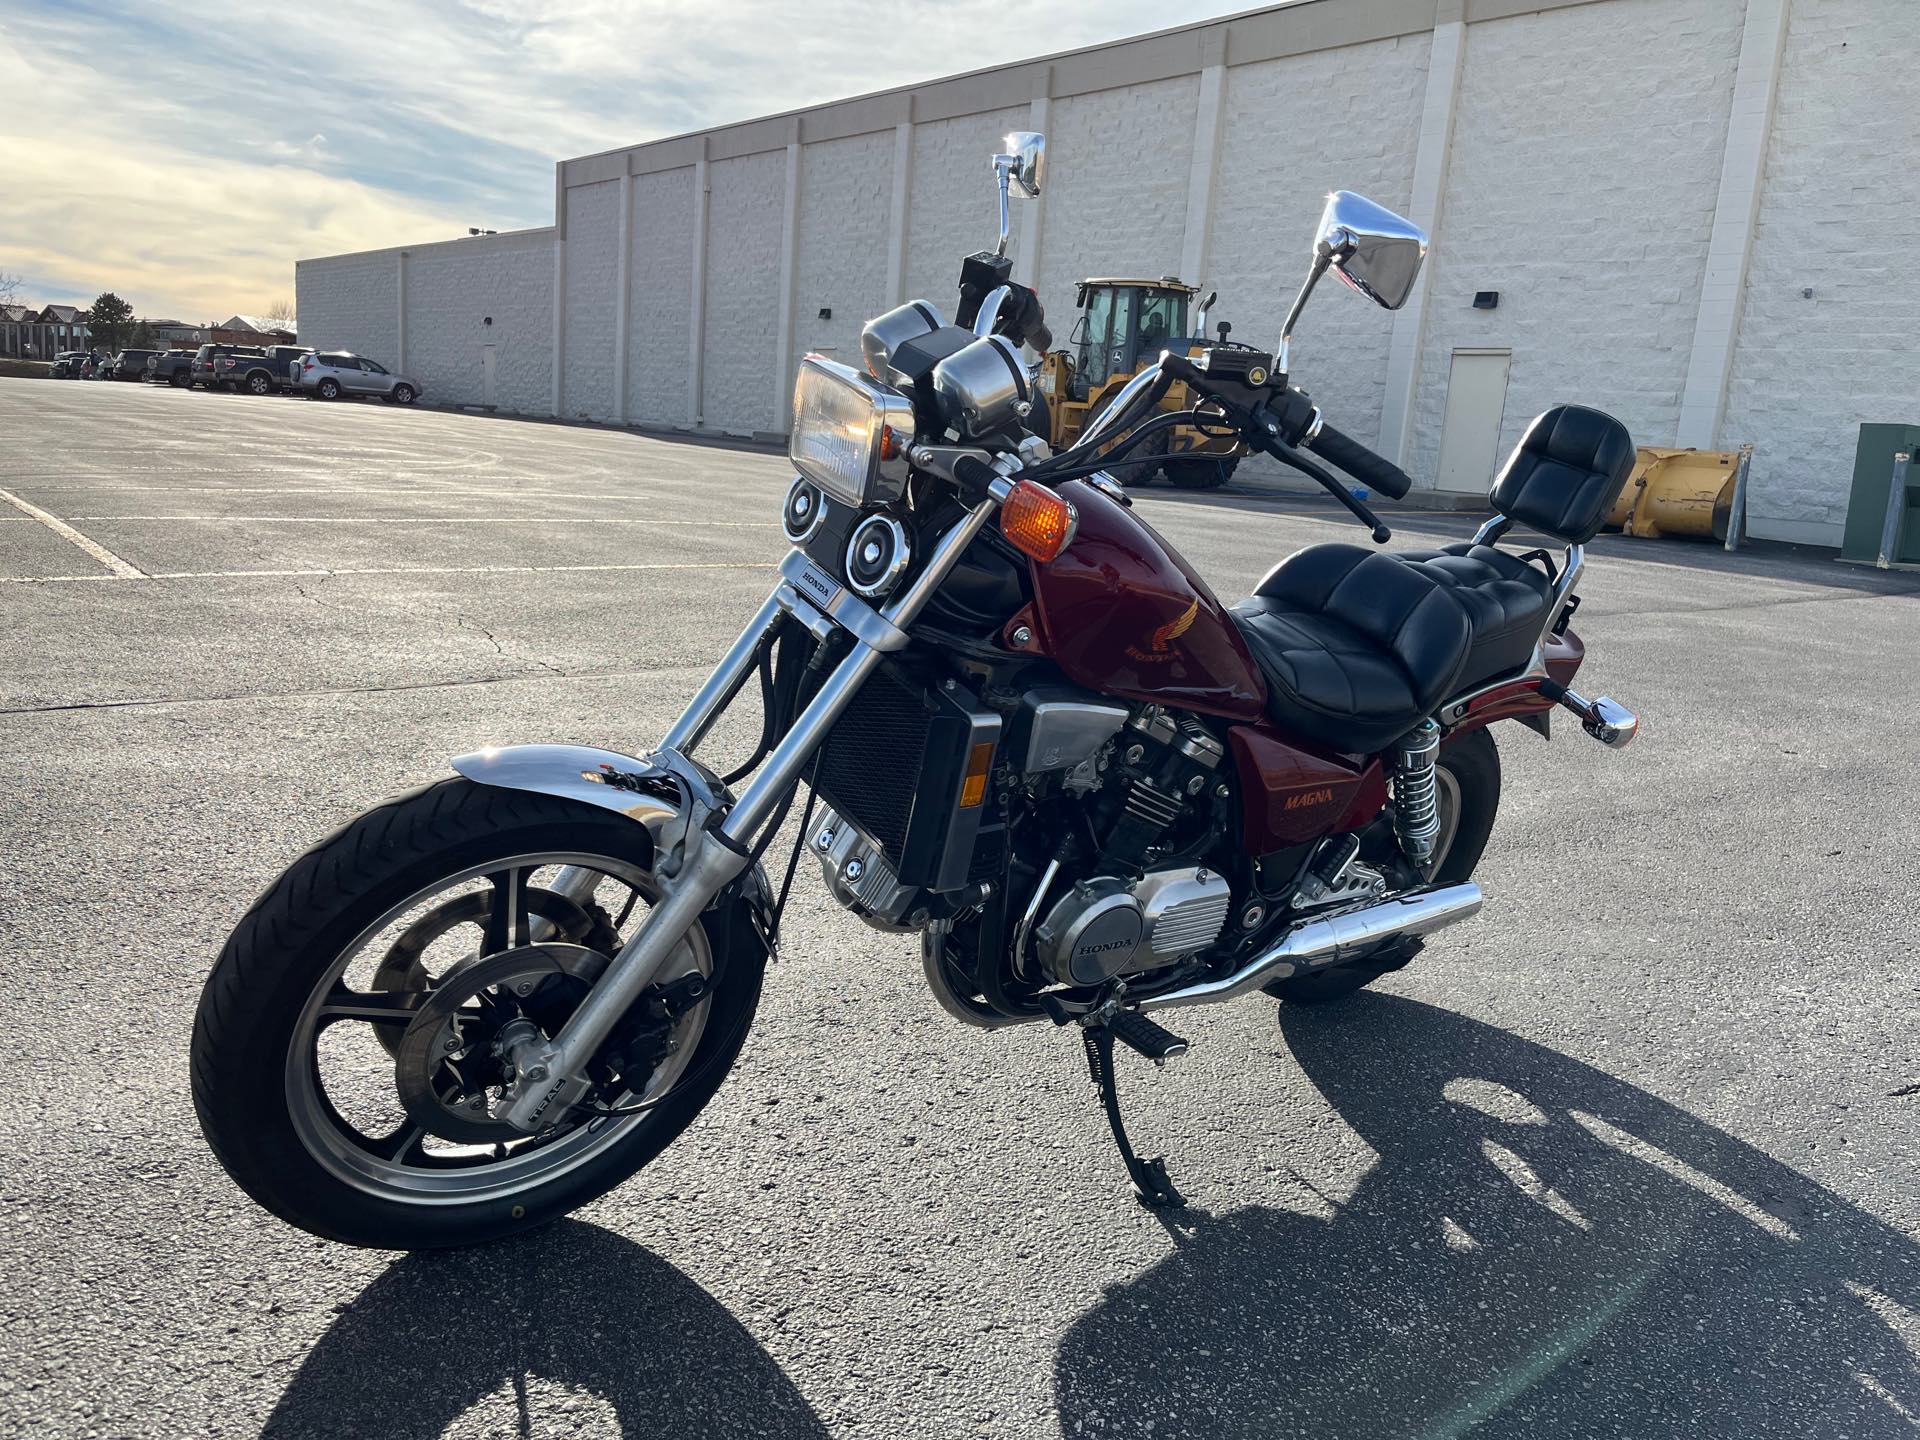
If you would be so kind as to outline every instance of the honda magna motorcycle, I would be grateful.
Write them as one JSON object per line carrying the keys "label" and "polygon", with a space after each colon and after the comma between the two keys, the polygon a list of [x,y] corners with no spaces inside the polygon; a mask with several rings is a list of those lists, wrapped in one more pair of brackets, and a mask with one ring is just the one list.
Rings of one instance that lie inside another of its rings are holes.
{"label": "honda magna motorcycle", "polygon": [[[1420,229],[1353,193],[1332,194],[1276,352],[1196,340],[1140,372],[1068,450],[1048,451],[1023,350],[1051,344],[1038,296],[1010,280],[1009,198],[1041,192],[1044,137],[1021,132],[998,157],[1000,244],[963,261],[955,324],[919,300],[869,322],[861,371],[812,354],[798,366],[779,583],[655,750],[643,758],[566,744],[483,750],[454,759],[450,776],[382,804],[302,855],[240,921],[207,982],[192,1041],[192,1090],[205,1135],[234,1180],[274,1214],[325,1238],[396,1249],[473,1243],[548,1221],[607,1191],[657,1156],[713,1097],[746,1041],[801,847],[815,855],[834,900],[879,930],[919,935],[926,984],[945,1011],[971,1026],[1074,1025],[1135,1192],[1151,1205],[1181,1202],[1163,1166],[1129,1146],[1115,1089],[1115,1042],[1158,1063],[1187,1048],[1154,1016],[1257,992],[1304,1003],[1342,995],[1408,963],[1427,936],[1481,909],[1472,875],[1495,820],[1501,775],[1489,724],[1511,718],[1546,734],[1557,706],[1607,746],[1626,746],[1639,721],[1619,704],[1571,688],[1584,648],[1569,627],[1584,550],[1629,475],[1635,447],[1617,420],[1569,405],[1536,418],[1491,485],[1492,516],[1471,542],[1413,554],[1318,544],[1283,559],[1241,604],[1227,609],[1111,478],[1155,433],[1183,424],[1241,440],[1317,481],[1384,544],[1389,530],[1326,464],[1394,498],[1410,477],[1330,425],[1289,374],[1289,338],[1327,270],[1389,310],[1405,303],[1426,254]],[[751,757],[724,776],[696,757],[717,716],[757,687],[763,726]],[[803,786],[807,798],[778,897],[760,862]],[[1563,551],[1499,547],[1514,525],[1551,538]],[[1190,410],[1162,408],[1176,381],[1198,398]]]}

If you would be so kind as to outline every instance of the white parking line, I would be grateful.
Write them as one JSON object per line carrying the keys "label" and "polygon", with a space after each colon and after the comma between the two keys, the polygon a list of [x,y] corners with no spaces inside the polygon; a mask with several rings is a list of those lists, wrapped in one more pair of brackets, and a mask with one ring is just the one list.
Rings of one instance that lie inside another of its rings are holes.
{"label": "white parking line", "polygon": [[82,583],[121,580],[166,581],[241,578],[322,578],[364,576],[491,574],[531,574],[601,572],[741,570],[776,570],[775,562],[691,562],[687,563],[628,563],[435,567],[399,567],[279,569],[190,572],[142,572],[129,566],[129,573],[52,576],[0,576],[0,584],[32,585]]}
{"label": "white parking line", "polygon": [[50,513],[33,505],[7,490],[0,489],[0,497],[22,512],[38,521],[103,565],[117,577],[127,579],[147,579],[147,574]]}
{"label": "white parking line", "polygon": [[78,516],[73,518],[88,522],[221,522],[355,525],[372,524],[401,525],[524,525],[528,524],[613,525],[651,525],[702,528],[736,528],[763,529],[779,528],[779,521],[720,521],[665,519],[649,517],[564,517],[533,515],[514,517],[373,517],[163,514],[159,515],[117,514]]}

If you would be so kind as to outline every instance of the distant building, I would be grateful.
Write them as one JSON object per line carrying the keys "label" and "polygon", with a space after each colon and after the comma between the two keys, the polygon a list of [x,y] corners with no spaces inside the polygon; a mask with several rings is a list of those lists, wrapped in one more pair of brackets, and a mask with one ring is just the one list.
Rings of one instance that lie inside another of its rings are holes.
{"label": "distant building", "polygon": [[0,306],[0,357],[50,360],[62,352],[85,349],[90,342],[91,334],[87,324],[88,313],[79,307],[55,304],[38,308],[16,305]]}
{"label": "distant building", "polygon": [[232,344],[253,344],[292,343],[296,337],[295,330],[262,317],[236,314],[212,326],[212,338],[215,343]]}
{"label": "distant building", "polygon": [[211,328],[204,325],[195,325],[171,319],[146,320],[156,344],[171,348],[195,348],[212,340]]}
{"label": "distant building", "polygon": [[37,312],[26,305],[0,305],[0,358],[24,358],[27,354],[26,346],[28,342],[31,323],[37,319]]}

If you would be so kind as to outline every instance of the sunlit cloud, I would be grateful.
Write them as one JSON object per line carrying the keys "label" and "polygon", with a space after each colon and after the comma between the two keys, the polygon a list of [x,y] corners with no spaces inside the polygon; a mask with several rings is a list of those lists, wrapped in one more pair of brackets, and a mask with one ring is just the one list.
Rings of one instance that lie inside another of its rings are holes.
{"label": "sunlit cloud", "polygon": [[31,302],[84,301],[111,287],[146,314],[196,320],[259,310],[291,294],[298,257],[453,237],[476,225],[503,230],[551,223],[554,161],[750,117],[1231,12],[1236,4],[1207,0],[1172,17],[1158,0],[1064,0],[1036,27],[1033,7],[1010,0],[954,0],[935,6],[880,0],[590,0],[390,0],[378,7],[212,5],[156,7],[83,0],[14,0],[0,9],[0,195],[0,272],[28,276]]}

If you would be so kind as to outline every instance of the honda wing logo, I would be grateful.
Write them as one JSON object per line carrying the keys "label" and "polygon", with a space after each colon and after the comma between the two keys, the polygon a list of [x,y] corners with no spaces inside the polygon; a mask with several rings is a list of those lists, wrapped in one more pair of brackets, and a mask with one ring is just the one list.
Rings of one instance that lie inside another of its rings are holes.
{"label": "honda wing logo", "polygon": [[1189,631],[1198,617],[1200,603],[1197,595],[1176,619],[1155,629],[1150,636],[1150,648],[1144,650],[1135,645],[1125,646],[1125,653],[1138,663],[1157,664],[1169,662],[1176,657],[1171,643]]}

